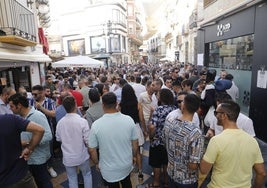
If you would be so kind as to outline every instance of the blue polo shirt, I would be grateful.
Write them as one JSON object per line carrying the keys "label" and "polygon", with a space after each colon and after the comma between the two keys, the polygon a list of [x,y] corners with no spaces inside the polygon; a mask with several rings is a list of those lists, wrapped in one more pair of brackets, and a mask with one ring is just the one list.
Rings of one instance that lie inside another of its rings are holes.
{"label": "blue polo shirt", "polygon": [[20,160],[19,156],[21,155],[22,149],[20,135],[22,131],[26,131],[27,126],[30,122],[18,116],[11,114],[6,114],[4,115],[0,115],[0,172],[0,187],[5,187],[13,184],[17,182],[27,175],[28,169],[27,163],[22,157]]}

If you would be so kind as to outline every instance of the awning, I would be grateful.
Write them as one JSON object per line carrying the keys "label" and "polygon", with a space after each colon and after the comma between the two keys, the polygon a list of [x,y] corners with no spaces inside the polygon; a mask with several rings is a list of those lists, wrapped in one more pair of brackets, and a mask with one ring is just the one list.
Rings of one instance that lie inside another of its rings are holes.
{"label": "awning", "polygon": [[80,56],[66,57],[64,59],[57,62],[52,63],[52,67],[86,67],[97,68],[104,67],[104,63],[101,61],[91,58],[87,56],[83,56],[79,55]]}
{"label": "awning", "polygon": [[95,59],[105,59],[110,58],[110,55],[108,54],[99,54],[93,57]]}
{"label": "awning", "polygon": [[32,62],[51,62],[52,60],[47,55],[43,54],[33,54],[27,53],[27,54],[22,53],[6,52],[0,51],[0,61],[8,61],[19,62],[23,61]]}

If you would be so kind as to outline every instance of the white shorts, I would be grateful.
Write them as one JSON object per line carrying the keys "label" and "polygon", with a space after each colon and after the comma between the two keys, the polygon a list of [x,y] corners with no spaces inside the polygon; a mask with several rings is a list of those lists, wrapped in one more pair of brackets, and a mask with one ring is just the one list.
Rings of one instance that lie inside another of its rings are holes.
{"label": "white shorts", "polygon": [[138,137],[138,145],[141,146],[144,144],[144,135],[139,123],[136,123],[136,127],[135,125]]}

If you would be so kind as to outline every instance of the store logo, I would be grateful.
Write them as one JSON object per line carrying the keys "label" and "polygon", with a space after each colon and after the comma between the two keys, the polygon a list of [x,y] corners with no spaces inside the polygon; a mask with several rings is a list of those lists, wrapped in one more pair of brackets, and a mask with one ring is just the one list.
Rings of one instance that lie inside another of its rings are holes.
{"label": "store logo", "polygon": [[231,28],[231,24],[229,23],[225,24],[221,24],[217,25],[217,36],[223,36],[224,34],[224,33],[228,32]]}

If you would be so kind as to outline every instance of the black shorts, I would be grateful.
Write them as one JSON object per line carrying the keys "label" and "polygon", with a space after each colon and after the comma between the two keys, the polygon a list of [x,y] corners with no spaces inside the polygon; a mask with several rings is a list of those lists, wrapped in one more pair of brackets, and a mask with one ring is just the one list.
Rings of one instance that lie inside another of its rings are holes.
{"label": "black shorts", "polygon": [[149,165],[153,167],[154,168],[161,168],[163,164],[164,165],[167,165],[168,163],[168,157],[167,152],[165,147],[161,145],[157,145],[159,146],[151,147],[150,146],[149,153]]}

